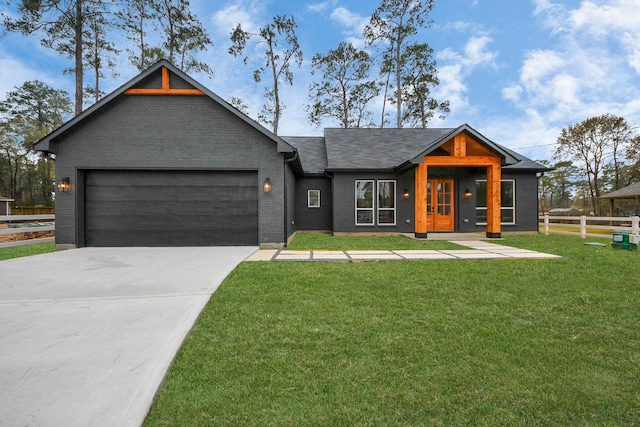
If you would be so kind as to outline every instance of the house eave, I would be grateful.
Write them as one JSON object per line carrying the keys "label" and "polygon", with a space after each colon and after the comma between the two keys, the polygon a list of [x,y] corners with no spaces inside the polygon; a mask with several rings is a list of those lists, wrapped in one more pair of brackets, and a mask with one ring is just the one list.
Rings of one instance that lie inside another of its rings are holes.
{"label": "house eave", "polygon": [[334,172],[343,173],[360,173],[358,172],[367,173],[392,173],[396,170],[392,167],[390,168],[329,168],[325,169],[325,173],[336,173]]}

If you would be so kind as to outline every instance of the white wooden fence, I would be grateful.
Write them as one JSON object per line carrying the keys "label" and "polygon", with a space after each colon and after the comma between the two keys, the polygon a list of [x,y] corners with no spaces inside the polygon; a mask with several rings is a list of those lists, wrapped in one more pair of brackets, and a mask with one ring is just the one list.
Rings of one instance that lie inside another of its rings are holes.
{"label": "white wooden fence", "polygon": [[[543,227],[545,235],[551,233],[579,233],[583,240],[587,235],[596,236],[610,235],[615,232],[625,232],[637,235],[640,234],[640,216],[622,217],[598,217],[576,216],[552,216],[545,214],[539,217]],[[596,233],[588,233],[588,230],[599,231]],[[554,226],[561,230],[554,229]]]}
{"label": "white wooden fence", "polygon": [[[9,228],[0,228],[0,236],[5,235],[9,235],[25,233],[31,233],[47,231],[55,231],[55,226],[53,223],[55,220],[55,215],[0,215],[0,224],[9,224]],[[47,238],[43,239],[31,239],[0,243],[0,246],[11,246],[41,242],[45,239],[49,241],[54,239],[52,238]],[[42,222],[42,225],[38,224]]]}

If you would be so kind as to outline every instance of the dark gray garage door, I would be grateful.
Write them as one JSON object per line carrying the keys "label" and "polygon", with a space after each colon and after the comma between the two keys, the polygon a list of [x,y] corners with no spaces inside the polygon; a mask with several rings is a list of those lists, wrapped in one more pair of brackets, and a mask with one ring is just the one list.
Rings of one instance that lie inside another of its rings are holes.
{"label": "dark gray garage door", "polygon": [[85,172],[84,228],[86,246],[202,246],[225,245],[258,245],[258,187],[257,172],[245,171],[166,171],[92,170]]}

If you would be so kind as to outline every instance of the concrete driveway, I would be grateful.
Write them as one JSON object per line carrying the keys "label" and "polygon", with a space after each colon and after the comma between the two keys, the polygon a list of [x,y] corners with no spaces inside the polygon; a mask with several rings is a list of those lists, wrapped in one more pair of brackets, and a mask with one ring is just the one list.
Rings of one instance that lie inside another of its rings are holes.
{"label": "concrete driveway", "polygon": [[200,248],[85,248],[4,261],[0,261],[0,426],[138,426],[143,422],[157,390],[174,356],[212,294],[231,270],[255,251],[255,247]]}

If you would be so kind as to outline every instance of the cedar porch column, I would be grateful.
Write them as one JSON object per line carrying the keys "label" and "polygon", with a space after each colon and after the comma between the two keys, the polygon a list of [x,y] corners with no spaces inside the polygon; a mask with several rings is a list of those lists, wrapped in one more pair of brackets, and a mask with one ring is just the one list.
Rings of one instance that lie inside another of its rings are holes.
{"label": "cedar porch column", "polygon": [[415,171],[415,211],[414,215],[415,221],[415,237],[420,238],[427,238],[427,220],[426,216],[427,190],[427,166],[424,162],[418,165]]}
{"label": "cedar porch column", "polygon": [[499,160],[487,167],[487,227],[486,236],[489,238],[501,238],[501,166]]}

